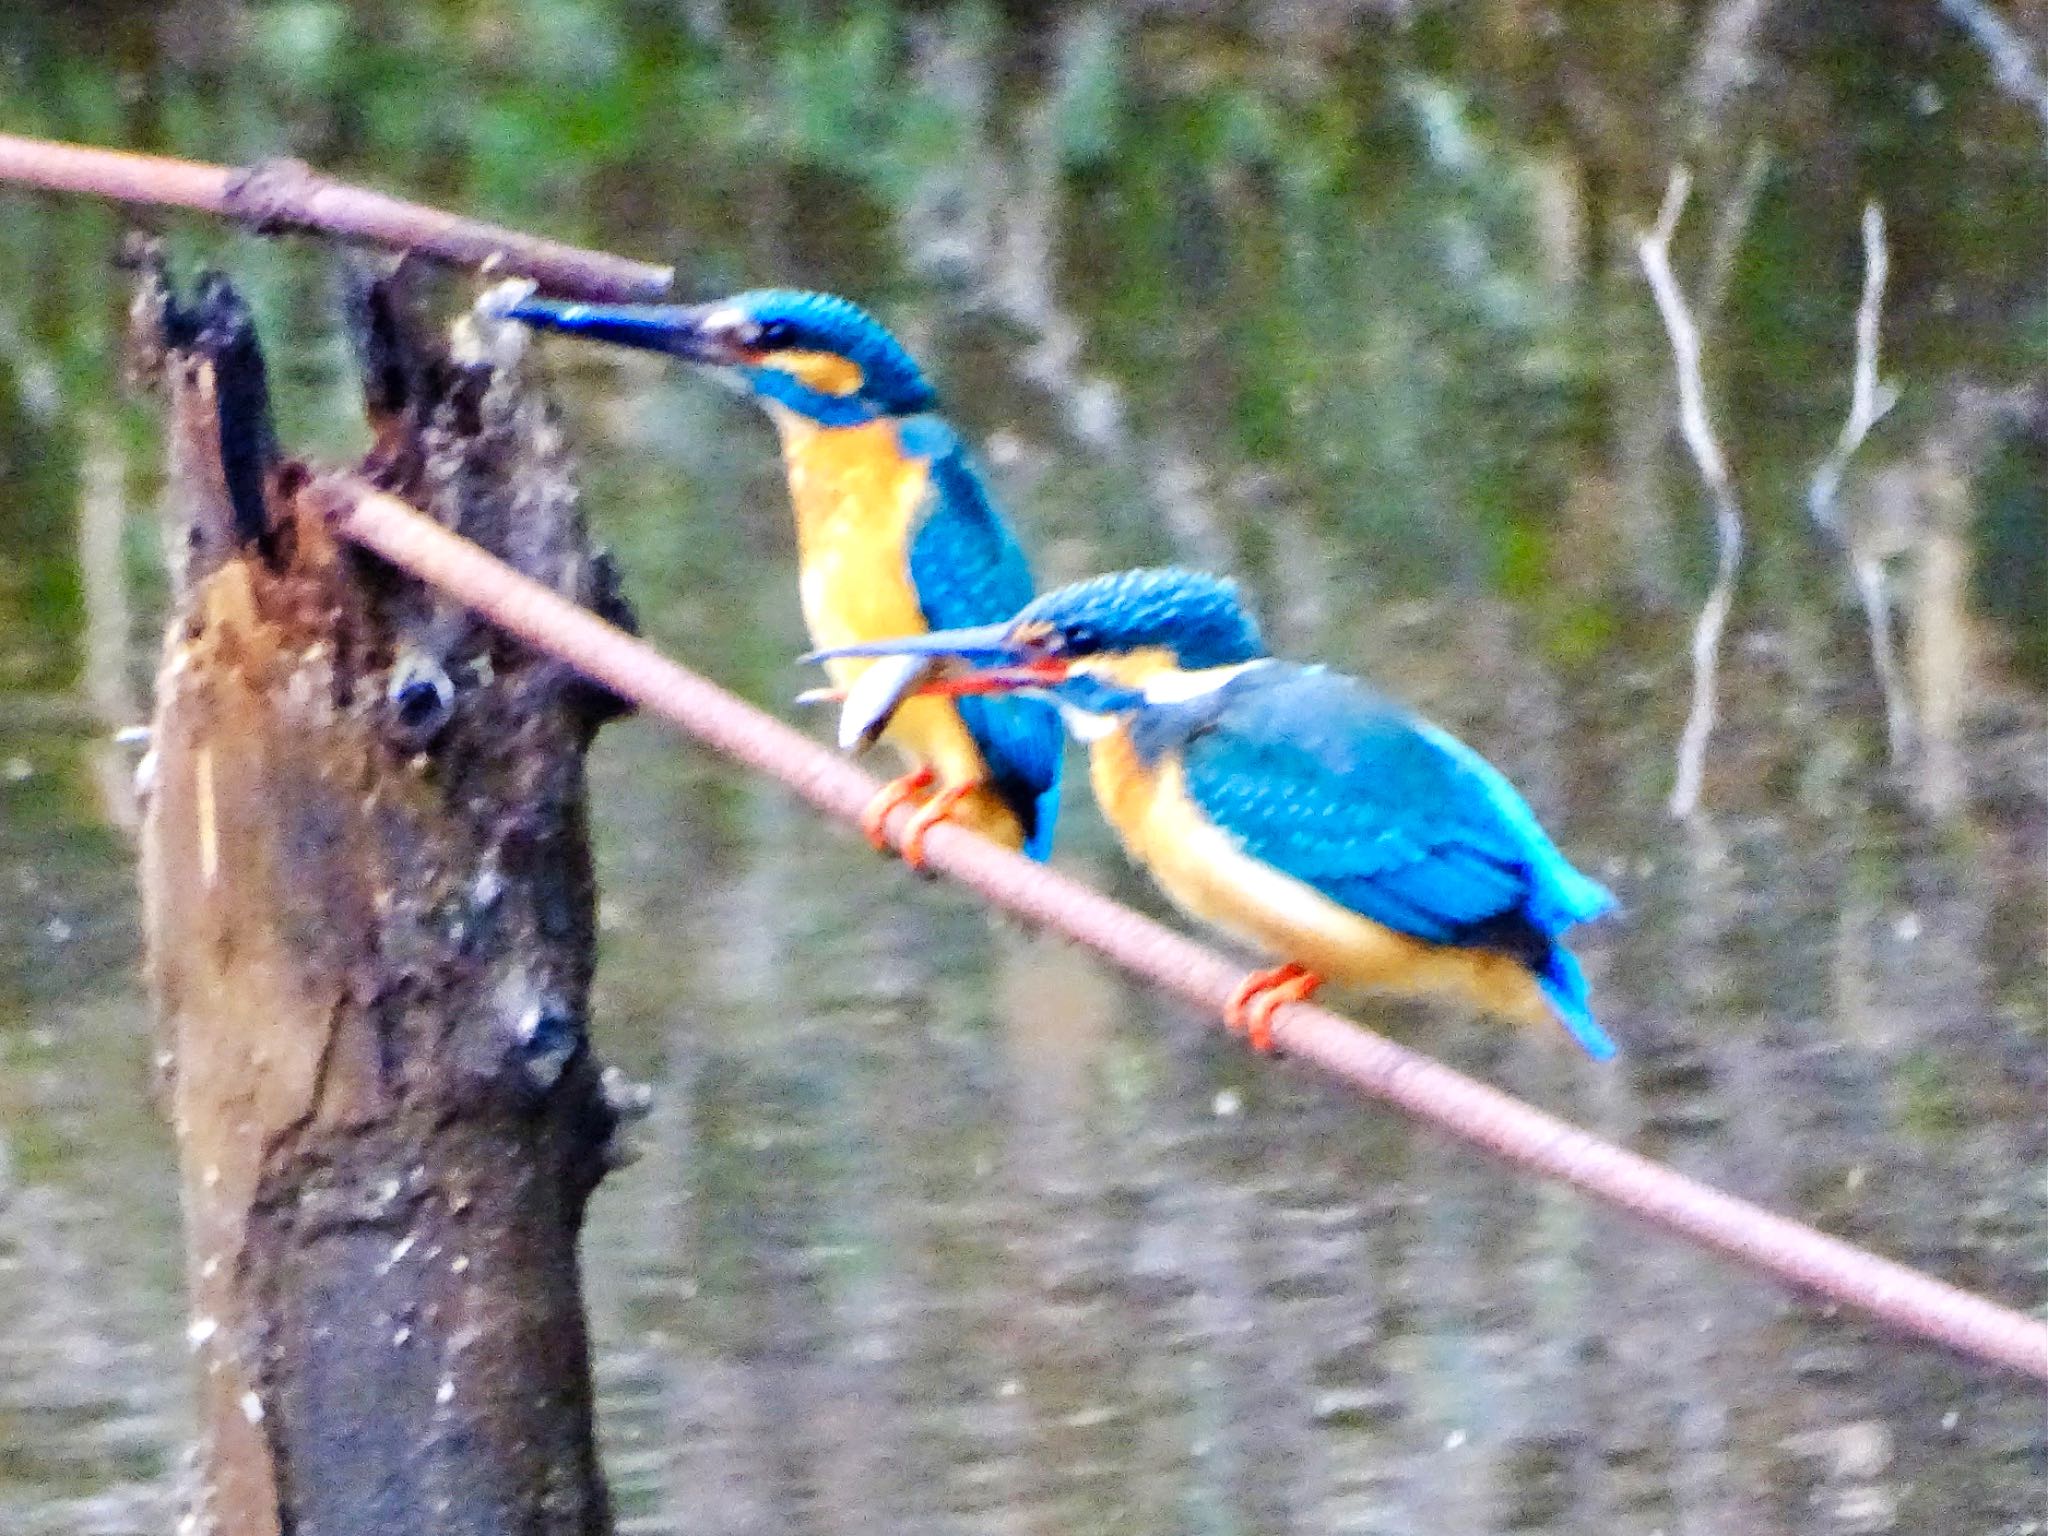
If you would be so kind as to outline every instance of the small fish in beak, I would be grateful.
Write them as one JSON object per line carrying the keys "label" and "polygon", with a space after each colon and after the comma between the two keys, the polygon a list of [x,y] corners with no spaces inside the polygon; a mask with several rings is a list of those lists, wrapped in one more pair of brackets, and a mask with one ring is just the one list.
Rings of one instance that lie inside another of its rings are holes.
{"label": "small fish in beak", "polygon": [[850,688],[811,689],[800,695],[798,703],[843,703],[838,736],[841,749],[856,753],[875,743],[903,703],[917,694],[953,696],[1000,694],[1021,688],[1058,682],[1065,674],[1064,663],[1028,660],[1003,624],[831,648],[811,653],[802,659],[811,663],[854,656],[875,659]]}
{"label": "small fish in beak", "polygon": [[857,754],[874,745],[902,704],[948,670],[953,658],[937,654],[899,654],[878,658],[844,693],[838,728],[838,744],[842,751]]}

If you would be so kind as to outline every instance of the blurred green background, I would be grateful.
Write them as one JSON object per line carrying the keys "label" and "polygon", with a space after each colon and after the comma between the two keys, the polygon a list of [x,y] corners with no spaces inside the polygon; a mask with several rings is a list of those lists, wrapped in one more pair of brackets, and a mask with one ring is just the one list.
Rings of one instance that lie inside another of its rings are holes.
{"label": "blurred green background", "polygon": [[[1360,1017],[1653,1155],[2024,1306],[2048,1299],[2048,553],[2044,121],[1998,50],[2048,54],[2048,10],[2022,3],[1994,37],[1975,2],[1670,4],[1257,0],[1032,6],[593,0],[97,4],[0,11],[0,128],[236,162],[278,153],[453,208],[678,264],[690,297],[768,282],[829,287],[868,302],[925,358],[1049,578],[1172,558],[1243,577],[1281,647],[1367,672],[1491,754],[1627,908],[1585,946],[1623,1060],[1610,1070],[1472,1019],[1360,1004]],[[642,722],[608,729],[594,758],[604,907],[599,1046],[658,1090],[644,1158],[599,1194],[588,1257],[608,1464],[627,1531],[1686,1533],[2024,1532],[2043,1515],[2048,1423],[2037,1391],[1792,1298],[1239,1051],[1076,954],[1017,935]],[[151,1107],[119,724],[143,718],[161,608],[161,450],[151,413],[118,394],[121,213],[0,192],[0,1529],[29,1536],[167,1530],[190,1436],[172,1153]],[[552,341],[540,353],[583,454],[590,510],[655,638],[773,708],[804,687],[786,502],[768,428],[734,400],[655,364]],[[1713,564],[1710,515],[1675,433],[1669,354],[1633,250],[1678,160],[1698,174],[1675,254],[1704,326],[1713,405],[1751,521],[1700,828],[1663,816],[1688,681],[1685,646]],[[364,445],[325,252],[168,219],[175,260],[227,266],[259,310],[290,445],[340,459]],[[1884,373],[1902,395],[1851,466],[1835,540],[1808,517],[1806,483],[1842,427],[1868,198],[1890,227]],[[1852,567],[1886,581],[1913,740],[1894,762]],[[1062,862],[1155,907],[1076,793]]]}

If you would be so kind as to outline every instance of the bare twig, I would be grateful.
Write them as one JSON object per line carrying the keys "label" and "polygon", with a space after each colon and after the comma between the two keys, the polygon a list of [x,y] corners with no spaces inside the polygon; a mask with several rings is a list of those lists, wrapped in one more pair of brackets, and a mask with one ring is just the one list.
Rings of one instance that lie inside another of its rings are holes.
{"label": "bare twig", "polygon": [[1913,743],[1914,725],[1895,640],[1888,574],[1882,554],[1851,548],[1849,554],[1851,573],[1866,620],[1874,670],[1884,702],[1889,760],[1896,767],[1905,763]]}
{"label": "bare twig", "polygon": [[[2048,1380],[2048,1324],[1750,1204],[1606,1142],[1322,1009],[1296,1003],[1278,1011],[1274,1034],[1287,1054],[1524,1170],[1555,1179],[1646,1223],[1968,1354]],[[412,508],[350,477],[330,476],[312,488],[339,532],[725,755],[786,785],[824,813],[855,824],[878,786],[854,765],[479,549]],[[1172,995],[1217,1016],[1243,973],[1222,956],[1065,876],[942,822],[928,842],[929,865],[1026,921],[1068,937]],[[899,835],[909,812],[898,810],[891,830]]]}
{"label": "bare twig", "polygon": [[1821,530],[1843,543],[1867,623],[1874,669],[1884,698],[1889,756],[1895,765],[1902,762],[1911,745],[1911,715],[1896,650],[1884,553],[1857,530],[1842,525],[1837,499],[1849,464],[1869,433],[1897,402],[1897,390],[1881,381],[1879,370],[1880,330],[1888,267],[1888,251],[1882,207],[1871,201],[1863,212],[1864,283],[1855,321],[1855,349],[1850,410],[1832,452],[1816,467],[1807,492],[1808,511]]}
{"label": "bare twig", "polygon": [[0,134],[0,180],[59,192],[81,193],[127,203],[188,208],[239,220],[264,233],[311,232],[418,253],[453,265],[530,278],[543,289],[568,297],[598,300],[641,300],[661,297],[670,288],[674,270],[540,238],[337,181],[295,160],[277,159],[239,168]]}
{"label": "bare twig", "polygon": [[1882,209],[1874,202],[1867,204],[1863,212],[1864,282],[1855,322],[1855,350],[1850,411],[1832,452],[1815,470],[1808,487],[1808,509],[1815,522],[1828,532],[1841,537],[1836,502],[1847,465],[1870,431],[1896,403],[1897,393],[1879,378],[1880,325],[1888,268],[1888,253]]}
{"label": "bare twig", "polygon": [[1724,197],[1714,219],[1703,270],[1697,285],[1699,323],[1704,337],[1712,335],[1733,282],[1738,255],[1749,229],[1774,160],[1770,141],[1760,136],[1752,140],[1731,191]]}
{"label": "bare twig", "polygon": [[2043,74],[2027,41],[1985,0],[1940,0],[1941,9],[1968,32],[1990,63],[1995,80],[2008,95],[2033,112],[2048,136],[2048,79]]}
{"label": "bare twig", "polygon": [[1677,754],[1676,776],[1668,807],[1673,816],[1689,817],[1698,811],[1705,754],[1715,721],[1719,651],[1732,601],[1743,545],[1743,516],[1726,461],[1711,424],[1706,401],[1700,333],[1671,266],[1670,244],[1690,193],[1691,171],[1682,165],[1673,171],[1656,225],[1638,238],[1638,254],[1673,349],[1682,433],[1714,508],[1718,547],[1716,578],[1695,625],[1692,643],[1693,682],[1691,704]]}
{"label": "bare twig", "polygon": [[1730,98],[1752,83],[1759,73],[1763,33],[1774,0],[1720,0],[1703,26],[1701,40],[1683,92],[1691,108],[1695,134],[1704,139],[1718,131],[1723,112]]}

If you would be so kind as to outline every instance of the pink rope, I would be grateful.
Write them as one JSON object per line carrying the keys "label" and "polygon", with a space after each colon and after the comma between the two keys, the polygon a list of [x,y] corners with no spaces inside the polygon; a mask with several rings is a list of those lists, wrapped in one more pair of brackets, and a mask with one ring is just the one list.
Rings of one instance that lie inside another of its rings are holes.
{"label": "pink rope", "polygon": [[[1612,1144],[1317,1007],[1294,1003],[1277,1012],[1273,1033],[1286,1053],[1515,1166],[1559,1181],[1650,1225],[1963,1353],[2048,1381],[2048,1324],[1746,1202]],[[824,813],[854,823],[879,785],[851,763],[497,560],[405,504],[342,475],[315,486],[338,532],[713,748],[783,783]],[[1217,1016],[1243,971],[1203,946],[1062,875],[959,829],[941,824],[926,844],[929,865],[1011,912],[1097,951],[1134,975]],[[899,836],[907,811],[890,828]]]}

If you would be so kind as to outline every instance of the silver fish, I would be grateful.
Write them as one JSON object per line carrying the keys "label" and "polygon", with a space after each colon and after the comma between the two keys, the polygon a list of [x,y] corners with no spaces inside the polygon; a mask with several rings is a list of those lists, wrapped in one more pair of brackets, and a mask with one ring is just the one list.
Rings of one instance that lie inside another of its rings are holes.
{"label": "silver fish", "polygon": [[847,690],[826,689],[812,690],[800,696],[799,702],[816,703],[842,701],[837,737],[841,750],[857,754],[874,745],[899,707],[925,683],[946,671],[951,658],[939,656],[898,655],[877,658]]}

